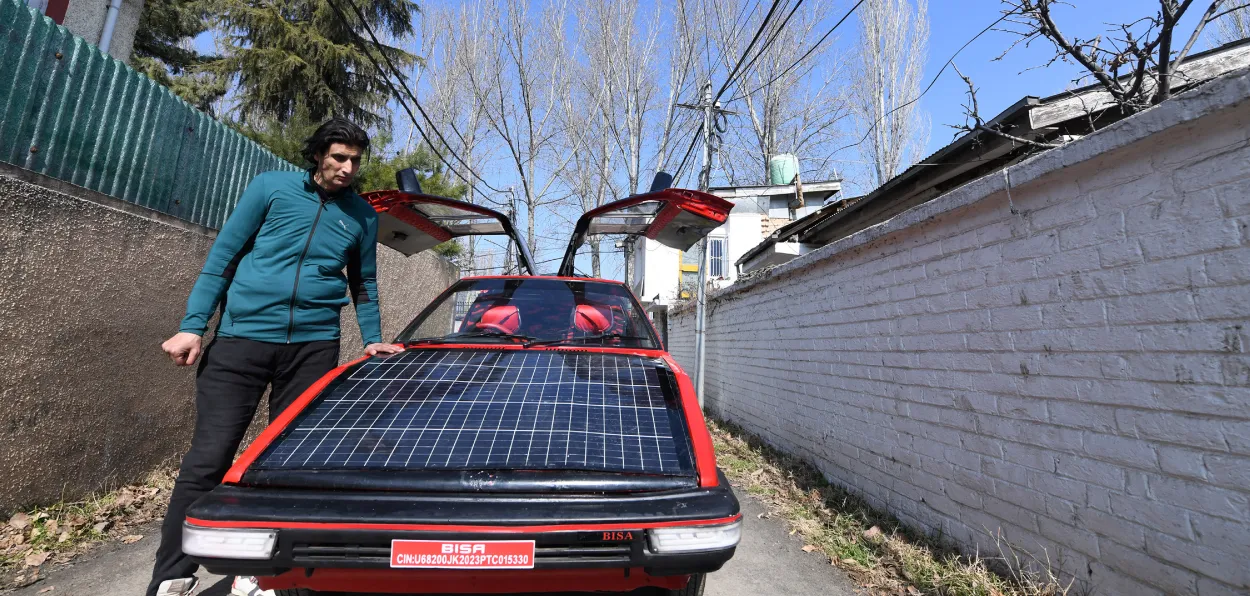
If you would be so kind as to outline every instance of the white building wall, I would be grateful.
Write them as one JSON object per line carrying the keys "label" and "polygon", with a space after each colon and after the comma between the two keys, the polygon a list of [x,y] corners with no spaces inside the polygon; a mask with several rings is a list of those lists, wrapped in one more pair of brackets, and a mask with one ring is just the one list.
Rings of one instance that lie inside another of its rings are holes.
{"label": "white building wall", "polygon": [[670,303],[676,299],[679,280],[680,252],[647,238],[640,238],[636,245],[635,260],[635,270],[641,285],[634,288],[635,294],[642,300],[648,303],[657,302],[655,298],[659,294],[659,302],[666,302]]}
{"label": "white building wall", "polygon": [[[109,4],[108,0],[69,0],[63,24],[69,31],[94,45],[98,45],[104,28]],[[144,0],[124,0],[119,11],[110,45],[109,55],[129,65],[135,36],[144,5]]]}
{"label": "white building wall", "polygon": [[[1047,559],[1099,593],[1139,596],[1245,594],[1250,585],[1250,174],[1250,79],[1243,71],[1010,169],[1010,190],[1002,173],[975,181],[925,205],[712,296],[708,319],[706,402],[709,410],[818,465],[828,477],[911,524],[983,553],[998,551],[986,532],[1001,531],[1014,546]],[[672,313],[671,348],[684,367],[693,368],[693,308]]]}
{"label": "white building wall", "polygon": [[737,276],[737,271],[734,263],[752,248],[759,244],[763,239],[761,214],[753,213],[733,214],[732,211],[727,222],[728,230],[727,263],[726,272],[730,280],[734,280]]}

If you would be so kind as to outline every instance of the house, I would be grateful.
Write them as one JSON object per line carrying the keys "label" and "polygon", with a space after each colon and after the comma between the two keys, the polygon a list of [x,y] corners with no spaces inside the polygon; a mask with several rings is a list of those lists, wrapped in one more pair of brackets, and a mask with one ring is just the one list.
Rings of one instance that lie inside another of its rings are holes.
{"label": "house", "polygon": [[[1091,85],[1047,97],[1026,96],[989,121],[987,125],[1019,138],[1045,145],[1029,145],[1006,137],[980,131],[965,134],[864,196],[829,202],[767,235],[762,242],[744,251],[733,262],[740,275],[780,264],[885,221],[907,210],[936,198],[966,183],[1024,160],[1049,145],[1058,145],[1078,138],[1125,118],[1101,86]],[[1238,69],[1250,66],[1250,40],[1241,40],[1189,56],[1174,76],[1185,83],[1176,87],[1179,92]]]}
{"label": "house", "polygon": [[[707,276],[711,285],[718,288],[732,284],[739,274],[734,264],[743,254],[769,236],[777,229],[820,210],[825,203],[841,196],[841,180],[834,180],[782,185],[712,187],[708,192],[735,204],[727,221],[708,236]],[[692,298],[696,291],[701,252],[698,245],[690,251],[677,251],[646,238],[639,238],[634,246],[633,275],[631,287],[663,332],[666,309],[681,300]]]}

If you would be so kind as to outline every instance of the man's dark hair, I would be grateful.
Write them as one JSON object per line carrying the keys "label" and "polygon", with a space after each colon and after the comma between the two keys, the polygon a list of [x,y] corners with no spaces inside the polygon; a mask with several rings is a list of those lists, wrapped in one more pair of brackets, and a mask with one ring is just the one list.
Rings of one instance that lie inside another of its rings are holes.
{"label": "man's dark hair", "polygon": [[342,118],[335,117],[325,122],[307,139],[301,152],[302,156],[310,163],[317,164],[316,154],[325,152],[334,143],[339,143],[360,148],[363,153],[370,148],[370,141],[366,132],[354,123]]}

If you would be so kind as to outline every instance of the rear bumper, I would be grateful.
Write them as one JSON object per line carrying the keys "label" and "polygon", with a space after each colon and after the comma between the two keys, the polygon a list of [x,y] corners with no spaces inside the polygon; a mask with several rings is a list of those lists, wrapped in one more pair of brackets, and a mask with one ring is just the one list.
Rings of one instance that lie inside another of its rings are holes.
{"label": "rear bumper", "polygon": [[[204,528],[252,528],[278,531],[272,557],[261,560],[191,557],[214,574],[292,577],[293,569],[300,587],[327,589],[331,575],[316,570],[387,570],[383,575],[430,574],[451,576],[464,571],[444,570],[390,570],[391,540],[534,540],[535,546],[534,569],[506,574],[562,573],[569,570],[600,571],[612,577],[661,578],[716,571],[734,555],[734,547],[683,553],[655,553],[647,539],[647,529],[724,524],[740,519],[739,505],[722,474],[719,486],[652,493],[589,495],[557,495],[394,493],[261,489],[222,485],[195,503],[188,511],[188,525]],[[485,573],[502,578],[502,570]]]}

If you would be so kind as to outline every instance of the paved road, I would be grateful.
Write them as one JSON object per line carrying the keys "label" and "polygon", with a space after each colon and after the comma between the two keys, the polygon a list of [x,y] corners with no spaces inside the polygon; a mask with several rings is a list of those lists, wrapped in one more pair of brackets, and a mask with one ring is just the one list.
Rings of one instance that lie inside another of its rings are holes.
{"label": "paved road", "polygon": [[[823,555],[802,552],[803,541],[789,534],[780,520],[758,518],[763,509],[756,500],[739,496],[742,502],[744,517],[743,538],[734,558],[720,571],[709,576],[706,596],[746,596],[769,595],[818,596],[855,596],[854,584],[840,571],[830,565]],[[134,530],[145,537],[132,545],[113,543],[96,549],[69,565],[49,572],[45,580],[11,593],[15,596],[141,596],[145,587],[156,548],[157,527],[153,525]],[[226,596],[230,592],[228,579],[201,572],[201,596]]]}

